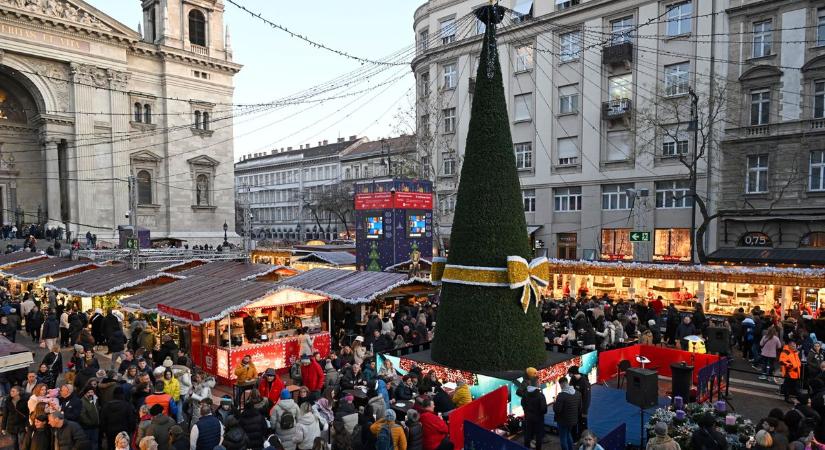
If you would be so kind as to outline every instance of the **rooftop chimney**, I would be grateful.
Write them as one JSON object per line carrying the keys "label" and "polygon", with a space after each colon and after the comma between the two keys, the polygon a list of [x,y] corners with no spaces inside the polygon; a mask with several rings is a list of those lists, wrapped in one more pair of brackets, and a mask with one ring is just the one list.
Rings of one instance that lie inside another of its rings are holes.
{"label": "rooftop chimney", "polygon": [[292,147],[287,147],[287,151],[291,151],[292,149]]}
{"label": "rooftop chimney", "polygon": [[323,145],[327,145],[328,144],[328,140],[323,140]]}
{"label": "rooftop chimney", "polygon": [[299,149],[303,150],[304,148],[303,144],[299,146]]}
{"label": "rooftop chimney", "polygon": [[340,136],[337,140],[338,143],[344,142],[345,140],[345,138],[341,137]]}
{"label": "rooftop chimney", "polygon": [[350,141],[352,141],[356,140],[357,136],[355,135],[351,135],[349,138]]}
{"label": "rooftop chimney", "polygon": [[271,155],[277,154],[276,153],[276,149],[272,149],[271,151]]}
{"label": "rooftop chimney", "polygon": [[322,145],[322,141],[318,141],[318,146],[320,147]]}
{"label": "rooftop chimney", "polygon": [[310,148],[310,144],[308,142],[305,147],[308,149]]}

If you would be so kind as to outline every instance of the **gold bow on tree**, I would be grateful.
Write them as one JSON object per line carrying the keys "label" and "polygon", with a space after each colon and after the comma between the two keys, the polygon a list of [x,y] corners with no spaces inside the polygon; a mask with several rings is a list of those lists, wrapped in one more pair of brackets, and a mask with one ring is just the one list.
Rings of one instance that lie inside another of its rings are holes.
{"label": "gold bow on tree", "polygon": [[507,259],[507,268],[486,267],[446,264],[446,259],[438,257],[433,259],[431,267],[431,279],[436,284],[443,282],[480,286],[522,288],[521,304],[526,314],[530,302],[531,292],[537,305],[541,289],[549,284],[550,273],[548,260],[544,257],[537,258],[529,263],[524,258],[517,256],[512,256]]}

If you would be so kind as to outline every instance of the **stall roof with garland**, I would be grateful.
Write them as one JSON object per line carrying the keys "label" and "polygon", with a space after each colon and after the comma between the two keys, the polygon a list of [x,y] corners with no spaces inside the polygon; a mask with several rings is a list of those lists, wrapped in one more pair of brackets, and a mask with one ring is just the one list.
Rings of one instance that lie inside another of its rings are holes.
{"label": "stall roof with garland", "polygon": [[788,286],[798,286],[810,288],[825,288],[825,269],[809,268],[750,267],[746,266],[710,265],[674,265],[643,263],[620,263],[550,259],[550,273],[603,276],[619,276],[637,278],[654,278],[756,284]]}
{"label": "stall roof with garland", "polygon": [[351,271],[335,269],[316,268],[282,281],[277,285],[282,289],[290,288],[300,291],[324,296],[347,303],[368,303],[386,294],[399,287],[416,283],[432,285],[430,279],[416,278],[409,278],[406,274],[400,273],[361,271]]}
{"label": "stall roof with garland", "polygon": [[296,262],[317,262],[329,264],[336,266],[354,266],[356,263],[356,257],[350,253],[346,252],[335,251],[331,252],[315,252],[295,259]]}
{"label": "stall roof with garland", "polygon": [[0,255],[0,268],[9,266],[15,264],[19,264],[32,261],[44,259],[49,257],[43,253],[34,253],[22,251],[18,251],[12,253],[4,254]]}
{"label": "stall roof with garland", "polygon": [[7,276],[23,281],[35,281],[47,277],[54,276],[79,269],[93,269],[101,266],[98,263],[85,259],[74,260],[60,257],[49,257],[49,258],[37,260],[23,264],[16,265],[11,267],[0,269],[0,274]]}
{"label": "stall roof with garland", "polygon": [[264,276],[279,270],[289,270],[293,272],[298,272],[293,268],[264,264],[256,264],[244,261],[215,261],[178,272],[179,275],[187,277],[192,276],[201,276],[214,277],[229,280],[251,281],[258,277]]}
{"label": "stall roof with garland", "polygon": [[66,294],[84,297],[91,297],[111,294],[126,289],[160,278],[172,278],[179,279],[184,277],[179,275],[164,273],[146,269],[133,270],[126,264],[114,264],[102,268],[73,275],[54,281],[45,285],[46,288]]}

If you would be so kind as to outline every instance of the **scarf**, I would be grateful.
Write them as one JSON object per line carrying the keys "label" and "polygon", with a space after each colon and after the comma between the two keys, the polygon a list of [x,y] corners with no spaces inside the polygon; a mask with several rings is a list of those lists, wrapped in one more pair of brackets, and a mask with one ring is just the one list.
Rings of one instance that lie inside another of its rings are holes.
{"label": "scarf", "polygon": [[322,397],[317,401],[315,405],[317,409],[318,414],[329,423],[332,423],[334,420],[334,413],[330,407],[327,399]]}

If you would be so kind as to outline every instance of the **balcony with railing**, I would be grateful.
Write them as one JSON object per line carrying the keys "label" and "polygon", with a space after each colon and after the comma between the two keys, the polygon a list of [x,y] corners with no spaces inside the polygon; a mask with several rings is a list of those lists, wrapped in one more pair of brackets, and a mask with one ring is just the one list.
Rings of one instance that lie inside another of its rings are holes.
{"label": "balcony with railing", "polygon": [[209,57],[209,48],[207,47],[189,43],[189,51],[198,55],[206,57]]}
{"label": "balcony with railing", "polygon": [[631,100],[626,98],[622,98],[620,99],[613,99],[603,103],[602,116],[604,120],[615,120],[622,119],[630,115],[631,111]]}
{"label": "balcony with railing", "polygon": [[633,59],[633,44],[627,40],[612,42],[602,48],[602,54],[603,64],[612,66],[630,64]]}

